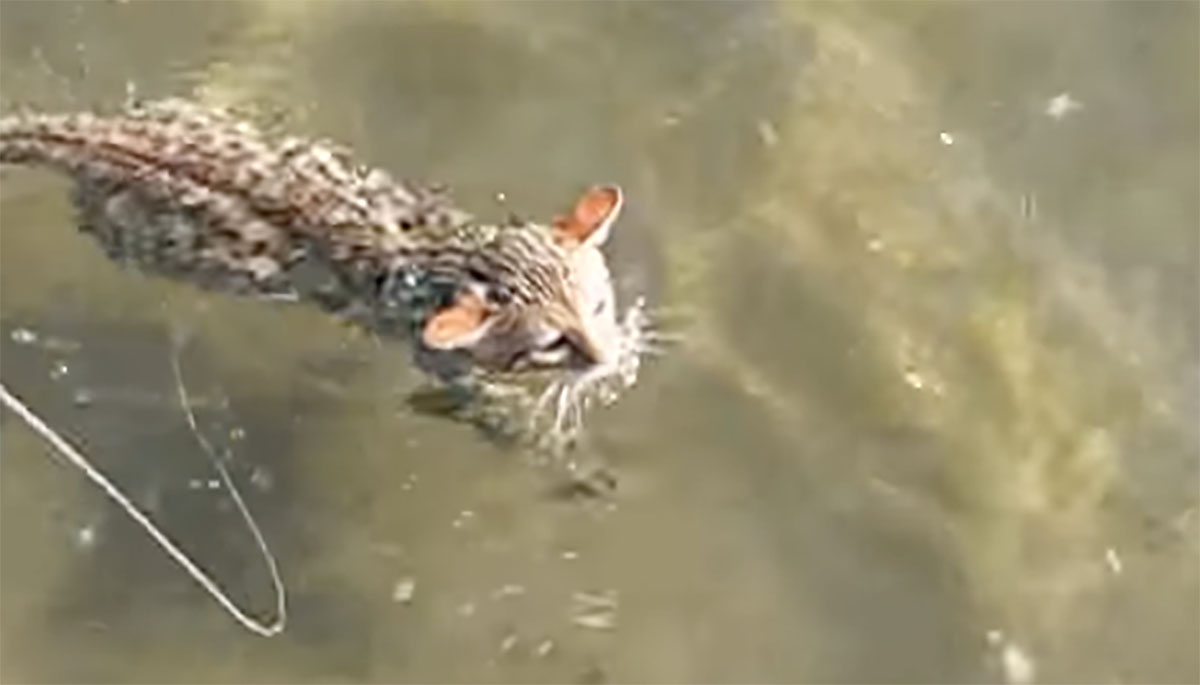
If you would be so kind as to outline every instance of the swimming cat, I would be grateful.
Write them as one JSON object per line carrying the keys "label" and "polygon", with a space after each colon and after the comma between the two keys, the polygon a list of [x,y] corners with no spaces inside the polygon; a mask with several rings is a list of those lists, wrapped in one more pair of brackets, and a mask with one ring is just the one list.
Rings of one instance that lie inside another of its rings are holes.
{"label": "swimming cat", "polygon": [[499,223],[481,221],[453,204],[441,186],[397,180],[383,170],[358,165],[347,150],[326,141],[272,135],[229,112],[176,99],[129,106],[118,113],[21,113],[0,118],[0,163],[49,167],[72,177],[81,230],[95,237],[113,260],[219,292],[286,298],[312,304],[377,332],[410,338],[420,368],[451,383],[474,374],[556,370],[564,372],[539,404],[555,401],[556,426],[562,426],[591,389],[628,385],[636,373],[639,353],[640,303],[619,317],[607,261],[601,251],[625,202],[618,185],[598,185],[585,191],[568,211],[545,223],[513,219]]}

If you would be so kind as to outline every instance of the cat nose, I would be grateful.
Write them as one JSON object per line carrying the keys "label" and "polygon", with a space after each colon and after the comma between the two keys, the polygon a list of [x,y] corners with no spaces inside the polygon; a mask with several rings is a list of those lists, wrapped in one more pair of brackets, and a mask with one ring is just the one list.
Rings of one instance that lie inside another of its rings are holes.
{"label": "cat nose", "polygon": [[590,365],[600,365],[609,362],[612,355],[612,345],[606,343],[604,339],[595,333],[584,328],[579,328],[572,337],[575,342],[575,347],[586,362]]}

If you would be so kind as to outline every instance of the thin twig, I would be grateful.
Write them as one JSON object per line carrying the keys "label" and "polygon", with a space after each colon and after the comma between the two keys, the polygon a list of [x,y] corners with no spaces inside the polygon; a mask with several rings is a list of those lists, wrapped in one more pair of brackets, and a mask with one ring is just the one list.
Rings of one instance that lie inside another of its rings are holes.
{"label": "thin twig", "polygon": [[[171,357],[172,370],[176,383],[177,394],[189,426],[194,436],[221,477],[243,519],[251,533],[268,569],[275,595],[275,609],[276,619],[270,626],[266,626],[271,632],[254,631],[268,636],[280,633],[286,625],[287,614],[286,603],[286,589],[278,569],[278,564],[253,516],[232,479],[226,467],[217,456],[215,450],[199,429],[184,382],[179,360],[179,345],[177,344]],[[234,615],[241,620],[242,611]],[[261,623],[254,621],[259,627],[263,627]]]}
{"label": "thin twig", "polygon": [[[144,530],[199,585],[245,628],[261,636],[270,637],[282,632],[286,624],[286,607],[283,586],[273,557],[267,548],[258,528],[228,475],[227,469],[214,458],[213,461],[254,535],[267,562],[277,594],[277,617],[271,624],[266,625],[243,612],[227,595],[213,578],[197,564],[118,488],[75,447],[47,424],[22,401],[0,383],[0,400],[33,430],[97,486]],[[189,421],[195,425],[188,408]]]}

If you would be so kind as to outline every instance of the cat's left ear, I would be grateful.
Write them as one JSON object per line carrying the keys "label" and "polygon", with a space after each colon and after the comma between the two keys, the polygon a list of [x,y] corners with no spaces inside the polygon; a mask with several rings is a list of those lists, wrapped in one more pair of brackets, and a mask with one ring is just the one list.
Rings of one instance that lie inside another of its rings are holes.
{"label": "cat's left ear", "polygon": [[553,226],[555,237],[563,245],[581,245],[599,248],[607,239],[623,205],[623,194],[619,186],[613,185],[594,186],[583,194],[569,213],[555,218]]}
{"label": "cat's left ear", "polygon": [[465,291],[456,298],[454,303],[438,311],[427,320],[422,331],[422,342],[431,349],[446,350],[472,346],[483,338],[489,330],[494,319],[489,312],[484,298],[472,291]]}

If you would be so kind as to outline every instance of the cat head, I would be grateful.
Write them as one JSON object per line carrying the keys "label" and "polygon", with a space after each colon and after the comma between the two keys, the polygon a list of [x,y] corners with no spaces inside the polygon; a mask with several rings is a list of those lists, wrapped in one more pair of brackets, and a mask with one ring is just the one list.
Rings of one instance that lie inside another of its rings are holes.
{"label": "cat head", "polygon": [[537,278],[528,277],[537,296],[509,304],[493,296],[494,281],[467,281],[450,304],[434,313],[424,324],[421,339],[425,347],[434,350],[455,350],[467,354],[475,365],[491,370],[510,371],[554,368],[588,370],[615,364],[622,351],[622,332],[617,317],[613,285],[601,246],[607,241],[624,202],[621,189],[613,185],[594,187],[585,192],[568,212],[555,218],[549,226],[530,226],[512,239],[522,241],[507,261],[518,271],[537,272]]}

